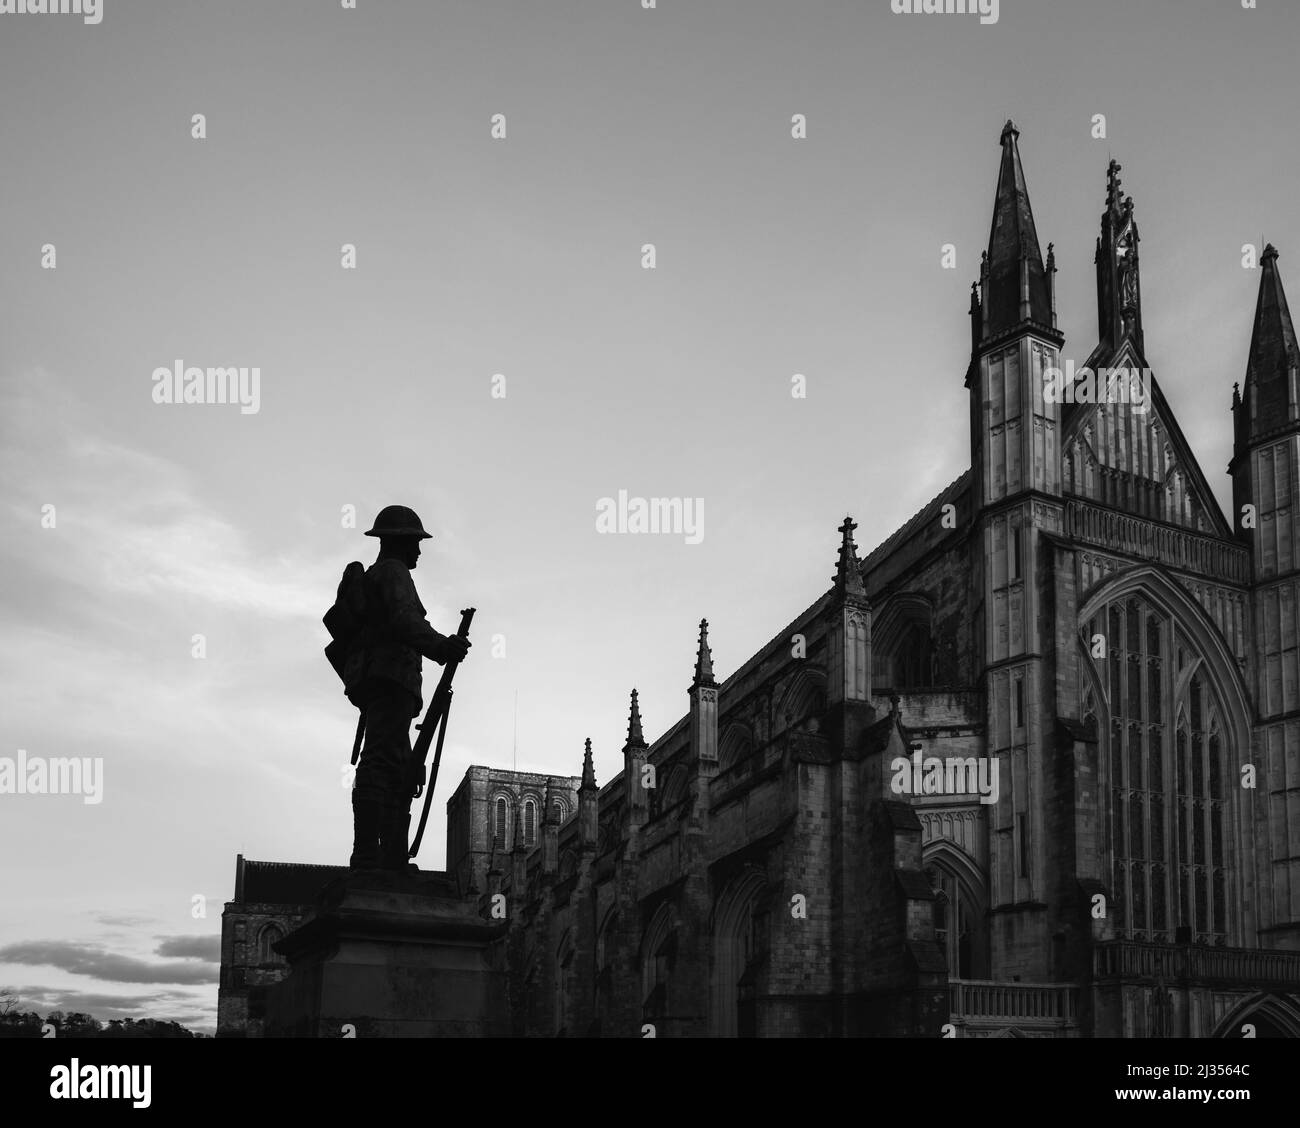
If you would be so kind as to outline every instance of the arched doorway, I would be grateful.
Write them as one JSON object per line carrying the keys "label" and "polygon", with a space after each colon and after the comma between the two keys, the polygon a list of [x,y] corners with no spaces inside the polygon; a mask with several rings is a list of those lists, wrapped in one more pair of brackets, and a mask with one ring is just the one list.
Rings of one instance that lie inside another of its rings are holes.
{"label": "arched doorway", "polygon": [[767,946],[768,919],[765,906],[767,885],[765,874],[750,867],[731,879],[715,905],[713,919],[712,1015],[710,1028],[717,1037],[755,1037],[758,1029],[757,999],[760,970]]}

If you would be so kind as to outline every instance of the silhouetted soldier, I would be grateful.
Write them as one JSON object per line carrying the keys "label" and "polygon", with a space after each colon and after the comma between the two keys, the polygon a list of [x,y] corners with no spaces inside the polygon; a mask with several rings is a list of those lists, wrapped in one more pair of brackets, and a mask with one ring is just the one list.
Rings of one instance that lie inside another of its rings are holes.
{"label": "silhouetted soldier", "polygon": [[409,726],[422,707],[421,655],[439,663],[463,659],[471,643],[455,635],[443,636],[428,623],[411,575],[421,552],[420,541],[431,538],[412,509],[396,505],[383,508],[366,535],[380,538],[379,556],[364,574],[366,620],[356,644],[349,648],[343,675],[347,696],[364,710],[366,740],[361,751],[353,790],[354,844],[350,862],[352,870],[379,868],[404,871],[407,867],[410,808],[421,765],[413,763]]}

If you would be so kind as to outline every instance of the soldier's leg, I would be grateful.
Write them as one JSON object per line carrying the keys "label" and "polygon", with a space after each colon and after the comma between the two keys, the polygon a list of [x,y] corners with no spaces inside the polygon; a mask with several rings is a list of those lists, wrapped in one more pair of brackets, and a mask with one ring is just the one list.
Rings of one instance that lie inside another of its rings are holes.
{"label": "soldier's leg", "polygon": [[380,828],[380,866],[385,869],[405,871],[408,863],[409,812],[415,780],[410,737],[410,726],[417,701],[408,691],[394,684],[386,687],[378,702],[389,733],[382,745],[385,754],[377,762],[375,777],[381,805]]}
{"label": "soldier's leg", "polygon": [[352,869],[382,868],[383,863],[382,840],[388,836],[386,828],[393,796],[402,791],[404,770],[410,756],[411,697],[399,687],[379,683],[365,696],[366,730],[365,743],[361,753],[353,793],[354,827],[355,836]]}

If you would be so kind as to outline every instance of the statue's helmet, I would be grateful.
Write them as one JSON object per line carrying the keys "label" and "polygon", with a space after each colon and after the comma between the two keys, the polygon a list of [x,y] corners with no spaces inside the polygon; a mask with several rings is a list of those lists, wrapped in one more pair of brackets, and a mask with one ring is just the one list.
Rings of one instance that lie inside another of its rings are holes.
{"label": "statue's helmet", "polygon": [[431,539],[431,535],[425,531],[417,514],[410,508],[399,505],[390,505],[382,509],[377,516],[373,526],[365,535],[379,537],[415,537],[419,539]]}

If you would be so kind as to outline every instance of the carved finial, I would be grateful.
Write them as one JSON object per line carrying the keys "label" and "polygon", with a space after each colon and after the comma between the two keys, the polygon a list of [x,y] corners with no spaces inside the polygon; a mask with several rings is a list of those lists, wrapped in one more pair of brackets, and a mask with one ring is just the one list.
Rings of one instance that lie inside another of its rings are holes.
{"label": "carved finial", "polygon": [[594,767],[592,751],[592,743],[590,738],[586,738],[580,791],[593,790],[597,788],[594,772]]}
{"label": "carved finial", "polygon": [[631,692],[631,703],[627,739],[624,747],[631,748],[641,748],[646,746],[643,736],[641,715],[639,708],[638,691],[634,688]]}
{"label": "carved finial", "polygon": [[1237,410],[1241,405],[1240,387],[1239,382],[1234,382],[1232,404],[1233,410]]}
{"label": "carved finial", "polygon": [[890,711],[892,716],[897,717],[900,711],[900,697],[896,691],[890,694]]}
{"label": "carved finial", "polygon": [[838,530],[842,534],[836,571],[833,581],[835,588],[839,592],[862,597],[866,594],[853,536],[853,532],[858,526],[848,515]]}
{"label": "carved finial", "polygon": [[706,619],[702,619],[700,623],[696,666],[692,689],[703,686],[716,686],[713,672],[711,650],[709,646],[707,634],[708,624]]}
{"label": "carved finial", "polygon": [[1107,178],[1107,207],[1112,208],[1117,206],[1122,199],[1123,195],[1119,173],[1123,167],[1113,158],[1109,162]]}
{"label": "carved finial", "polygon": [[1279,256],[1278,252],[1274,245],[1270,243],[1266,245],[1263,252],[1262,261],[1276,260]]}
{"label": "carved finial", "polygon": [[1048,243],[1046,265],[1045,269],[1050,273],[1056,270],[1054,251],[1054,243]]}

